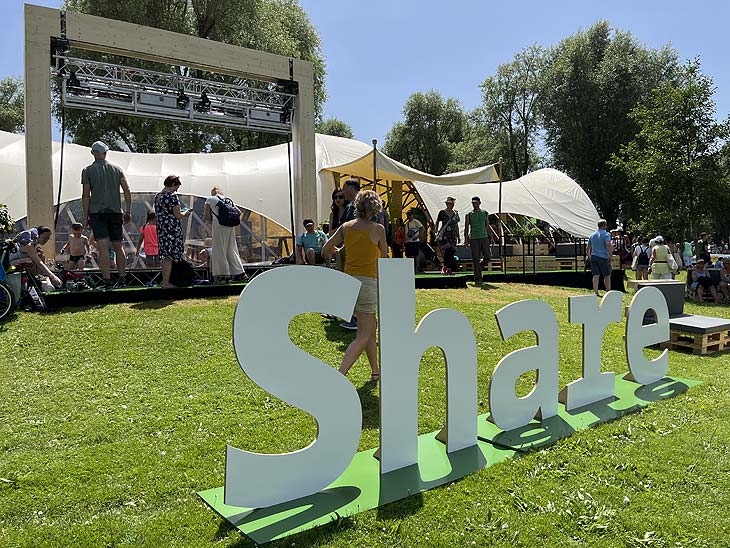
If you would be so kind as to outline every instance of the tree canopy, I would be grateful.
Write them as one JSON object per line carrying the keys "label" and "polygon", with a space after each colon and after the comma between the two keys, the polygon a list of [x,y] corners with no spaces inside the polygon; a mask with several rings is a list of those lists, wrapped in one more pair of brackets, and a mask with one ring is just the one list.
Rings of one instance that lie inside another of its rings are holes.
{"label": "tree canopy", "polygon": [[8,77],[0,80],[0,130],[16,133],[22,132],[24,128],[24,92],[23,83],[20,79],[13,77]]}
{"label": "tree canopy", "polygon": [[[634,139],[622,148],[610,163],[623,173],[636,191],[640,205],[639,227],[643,230],[678,236],[693,237],[702,229],[711,230],[713,217],[727,219],[728,183],[723,181],[721,154],[723,140],[727,139],[730,122],[718,123],[715,119],[716,108],[712,98],[714,91],[711,78],[702,74],[699,60],[694,60],[679,68],[673,78],[659,84],[646,102],[638,105],[631,111],[630,118],[638,124],[639,130]],[[723,214],[717,208],[717,204],[722,204]]]}
{"label": "tree canopy", "polygon": [[352,139],[355,138],[351,126],[345,122],[335,118],[328,118],[317,125],[316,131],[323,134]]}
{"label": "tree canopy", "polygon": [[500,65],[497,69],[496,75],[488,77],[482,84],[484,124],[491,131],[505,140],[506,149],[504,159],[512,179],[524,175],[533,167],[535,144],[540,128],[540,114],[538,108],[538,102],[545,63],[545,51],[539,46],[535,45],[517,53],[513,61]]}
{"label": "tree canopy", "polygon": [[[71,10],[163,29],[268,52],[313,61],[315,76],[315,108],[317,121],[321,118],[322,105],[326,97],[324,86],[325,70],[318,33],[296,0],[129,0],[122,2],[115,0],[65,0],[63,8]],[[240,150],[268,146],[282,142],[286,137],[217,127],[164,121],[67,109],[66,120],[68,131],[76,143],[88,145],[99,138],[115,148],[125,148],[137,152],[191,152]],[[228,81],[234,80],[230,77],[189,70],[185,67],[173,67],[88,52],[83,52],[85,57],[166,71],[174,71],[197,77]],[[56,108],[56,116],[60,119],[60,109]]]}
{"label": "tree canopy", "polygon": [[445,99],[437,92],[433,90],[425,93],[417,92],[409,97],[403,109],[404,121],[396,123],[386,137],[383,152],[392,158],[422,171],[439,176],[445,172],[452,158],[453,145],[462,141],[466,127],[466,116],[459,102],[454,98]]}
{"label": "tree canopy", "polygon": [[648,99],[652,90],[670,75],[676,65],[676,53],[668,48],[654,50],[645,48],[628,32],[614,31],[607,22],[602,21],[563,40],[550,51],[542,83],[540,105],[547,145],[552,155],[552,163],[578,181],[596,205],[600,212],[611,224],[622,214],[630,218],[635,208],[633,189],[623,172],[610,168],[609,159],[623,145],[631,141],[638,130],[637,121],[628,114],[637,104]]}

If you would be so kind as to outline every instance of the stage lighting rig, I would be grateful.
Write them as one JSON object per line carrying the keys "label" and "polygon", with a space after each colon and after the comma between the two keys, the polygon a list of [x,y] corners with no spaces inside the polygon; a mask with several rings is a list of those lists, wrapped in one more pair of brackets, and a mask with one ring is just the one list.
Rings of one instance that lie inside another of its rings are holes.
{"label": "stage lighting rig", "polygon": [[291,133],[291,113],[295,109],[298,83],[290,80],[279,81],[272,89],[254,87],[245,80],[235,84],[192,78],[172,73],[165,73],[84,59],[69,57],[64,54],[55,54],[52,74],[61,79],[61,102],[64,107],[118,113],[157,119],[184,121],[283,134]]}
{"label": "stage lighting rig", "polygon": [[206,93],[202,91],[199,101],[194,104],[194,108],[197,112],[202,113],[209,113],[211,109],[211,102]]}
{"label": "stage lighting rig", "polygon": [[177,100],[177,108],[183,110],[187,109],[188,105],[190,101],[189,97],[187,96],[182,88],[179,88]]}

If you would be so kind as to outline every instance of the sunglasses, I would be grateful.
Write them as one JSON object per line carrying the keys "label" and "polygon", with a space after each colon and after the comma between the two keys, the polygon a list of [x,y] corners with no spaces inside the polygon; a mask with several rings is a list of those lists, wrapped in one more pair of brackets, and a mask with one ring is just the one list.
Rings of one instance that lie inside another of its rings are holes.
{"label": "sunglasses", "polygon": [[335,200],[344,200],[344,196],[342,195],[337,195],[339,196],[335,196]]}

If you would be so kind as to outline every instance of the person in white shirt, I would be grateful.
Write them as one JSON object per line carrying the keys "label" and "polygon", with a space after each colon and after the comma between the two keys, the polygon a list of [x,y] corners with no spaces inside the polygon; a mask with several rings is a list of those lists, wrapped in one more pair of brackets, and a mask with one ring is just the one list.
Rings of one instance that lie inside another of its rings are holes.
{"label": "person in white shirt", "polygon": [[205,200],[204,220],[212,225],[212,257],[209,258],[208,263],[214,281],[221,282],[228,282],[234,277],[243,274],[244,270],[238,249],[235,226],[225,226],[220,223],[218,206],[219,202],[226,199],[219,187],[213,187],[210,197]]}

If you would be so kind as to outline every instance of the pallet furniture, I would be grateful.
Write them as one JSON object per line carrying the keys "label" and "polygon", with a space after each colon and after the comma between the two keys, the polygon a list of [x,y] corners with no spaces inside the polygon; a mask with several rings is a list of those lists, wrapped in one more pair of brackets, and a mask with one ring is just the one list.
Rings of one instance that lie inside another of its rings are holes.
{"label": "pallet furniture", "polygon": [[683,349],[690,349],[694,354],[705,355],[730,350],[730,320],[727,319],[696,315],[683,315],[676,318],[670,318],[670,340],[662,345],[663,348],[668,348],[672,350]]}
{"label": "pallet furniture", "polygon": [[555,270],[556,266],[555,257],[551,256],[538,255],[536,256],[511,256],[505,258],[506,270],[509,271],[522,271],[524,267],[524,271],[538,271]]}
{"label": "pallet furniture", "polygon": [[[688,268],[687,271],[686,294],[686,299],[695,301],[696,299],[697,290],[691,288],[693,268]],[[712,268],[705,268],[717,292],[720,294],[719,284],[720,282],[720,269]],[[705,290],[703,293],[703,302],[714,302],[714,298],[709,290]]]}

